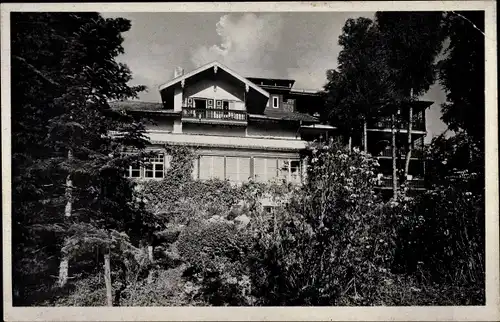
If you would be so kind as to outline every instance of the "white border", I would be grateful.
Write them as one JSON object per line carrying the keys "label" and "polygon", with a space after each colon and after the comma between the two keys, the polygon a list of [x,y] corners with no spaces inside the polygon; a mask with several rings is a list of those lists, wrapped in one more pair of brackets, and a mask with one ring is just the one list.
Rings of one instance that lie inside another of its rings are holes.
{"label": "white border", "polygon": [[[8,321],[39,321],[43,320],[66,321],[90,321],[99,320],[126,321],[149,320],[154,321],[167,320],[236,320],[287,320],[291,321],[304,320],[405,320],[409,321],[424,320],[462,320],[467,321],[500,320],[499,269],[498,171],[497,102],[496,8],[494,1],[374,1],[372,2],[311,2],[251,3],[247,2],[229,3],[55,3],[1,4],[2,93],[2,184],[3,238],[4,264],[3,268],[4,296],[4,319]],[[286,11],[291,12],[323,12],[328,11],[365,12],[400,9],[416,11],[431,10],[485,10],[486,62],[486,182],[486,306],[470,307],[324,307],[308,308],[304,307],[256,308],[243,307],[233,308],[190,307],[140,308],[117,307],[113,308],[23,308],[11,306],[11,254],[10,241],[11,210],[10,197],[11,193],[10,96],[10,11],[84,11],[117,12],[237,12],[245,11],[262,12]]]}

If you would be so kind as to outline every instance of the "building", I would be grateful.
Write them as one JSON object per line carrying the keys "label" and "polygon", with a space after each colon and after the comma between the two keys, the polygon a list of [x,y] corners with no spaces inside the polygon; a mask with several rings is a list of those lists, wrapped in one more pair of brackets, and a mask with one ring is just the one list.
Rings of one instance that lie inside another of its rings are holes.
{"label": "building", "polygon": [[[161,102],[153,103],[130,101],[112,103],[130,112],[145,116],[154,121],[146,127],[153,148],[161,152],[153,161],[149,168],[129,168],[129,176],[133,178],[163,178],[168,167],[168,157],[164,152],[165,144],[184,145],[196,147],[197,157],[193,162],[193,178],[198,179],[220,178],[239,183],[252,179],[263,182],[277,180],[298,183],[303,182],[305,166],[299,154],[309,140],[335,135],[335,127],[321,123],[316,116],[324,103],[317,91],[294,89],[294,80],[244,77],[216,61],[186,73],[178,67],[173,79],[160,86]],[[380,168],[380,190],[392,189],[392,156],[389,143],[391,139],[390,119],[367,124],[364,131],[359,137],[366,151],[379,158]],[[425,110],[431,102],[418,102],[413,109],[413,128],[412,133],[414,149],[410,169],[410,188],[423,189],[423,178],[425,167],[422,157],[423,140],[425,136]],[[397,140],[407,140],[406,126],[402,126],[397,133]]]}
{"label": "building", "polygon": [[[183,69],[176,69],[173,79],[159,87],[162,103],[151,103],[132,101],[113,103],[131,113],[138,113],[154,121],[146,127],[153,149],[164,151],[164,144],[176,144],[196,147],[197,157],[194,161],[193,178],[198,179],[220,178],[239,183],[252,179],[263,182],[284,180],[288,182],[299,183],[303,180],[305,167],[301,162],[299,153],[306,147],[307,140],[333,129],[333,127],[320,124],[318,118],[300,111],[299,106],[320,106],[321,100],[317,92],[293,89],[294,80],[246,78],[216,61],[184,74]],[[129,176],[133,178],[162,178],[168,165],[168,156],[161,152],[158,157],[153,160],[151,168],[129,168]]]}
{"label": "building", "polygon": [[[366,145],[366,151],[372,155],[377,157],[380,165],[379,169],[380,189],[389,194],[392,190],[392,156],[391,141],[392,137],[391,128],[392,119],[388,118],[368,123],[365,130]],[[425,171],[424,140],[426,133],[425,111],[433,103],[428,101],[417,101],[411,105],[412,113],[412,119],[411,142],[412,149],[407,180],[406,184],[410,190],[415,191],[425,190],[425,181],[424,183]],[[400,147],[397,151],[397,169],[404,169],[406,151],[406,147],[408,143],[408,119],[407,121],[398,124],[395,130],[396,134],[396,146]],[[409,106],[405,108],[401,108],[402,115],[408,115]]]}

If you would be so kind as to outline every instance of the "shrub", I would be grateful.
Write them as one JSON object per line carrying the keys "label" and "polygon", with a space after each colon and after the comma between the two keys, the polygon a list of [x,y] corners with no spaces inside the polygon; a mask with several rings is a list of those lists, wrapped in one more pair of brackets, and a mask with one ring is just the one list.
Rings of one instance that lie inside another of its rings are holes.
{"label": "shrub", "polygon": [[166,270],[153,270],[149,273],[156,277],[149,281],[143,279],[134,284],[132,284],[124,291],[123,295],[122,306],[173,306],[190,305],[189,298],[184,296],[184,290],[185,284],[182,278],[182,272],[185,267],[179,266],[180,267]]}
{"label": "shrub", "polygon": [[310,147],[308,175],[308,182],[299,193],[295,193],[291,203],[285,206],[274,230],[257,233],[257,244],[252,255],[252,279],[260,305],[364,305],[372,303],[379,283],[389,271],[395,234],[393,214],[386,210],[373,191],[376,161],[369,156],[357,150],[351,153],[335,142],[331,141],[325,144],[316,143]]}
{"label": "shrub", "polygon": [[106,295],[106,291],[104,283],[104,277],[102,273],[101,274],[97,274],[78,280],[74,283],[70,283],[63,289],[65,290],[58,289],[58,296],[52,305],[57,306],[107,306]]}
{"label": "shrub", "polygon": [[415,272],[420,267],[420,276],[434,282],[466,287],[474,285],[479,287],[484,286],[485,270],[484,263],[485,257],[484,232],[484,195],[473,191],[477,179],[466,171],[460,171],[448,177],[448,184],[439,186],[422,195],[414,202],[410,216],[411,220],[406,221],[398,248],[400,260],[403,264],[406,271]]}
{"label": "shrub", "polygon": [[250,295],[251,286],[248,274],[247,255],[251,245],[251,240],[245,232],[239,229],[233,222],[219,218],[214,220],[193,222],[181,235],[178,244],[179,253],[189,265],[185,272],[185,278],[195,286],[190,290],[194,299],[200,299],[212,305],[248,305],[252,303]]}

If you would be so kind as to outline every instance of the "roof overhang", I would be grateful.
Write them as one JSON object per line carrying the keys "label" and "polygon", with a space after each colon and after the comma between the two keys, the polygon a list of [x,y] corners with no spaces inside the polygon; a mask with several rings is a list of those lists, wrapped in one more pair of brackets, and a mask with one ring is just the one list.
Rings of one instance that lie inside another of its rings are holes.
{"label": "roof overhang", "polygon": [[168,82],[164,84],[159,86],[159,90],[162,91],[196,75],[211,68],[219,68],[223,70],[249,87],[253,89],[267,98],[269,98],[269,93],[258,86],[244,77],[227,67],[216,61],[210,63],[200,67],[190,72],[173,79]]}

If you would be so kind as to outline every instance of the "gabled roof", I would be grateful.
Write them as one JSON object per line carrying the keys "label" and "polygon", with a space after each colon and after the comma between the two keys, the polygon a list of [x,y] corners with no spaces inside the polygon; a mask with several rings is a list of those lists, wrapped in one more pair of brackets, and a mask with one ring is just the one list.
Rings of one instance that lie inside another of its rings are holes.
{"label": "gabled roof", "polygon": [[173,79],[168,82],[164,84],[159,86],[159,90],[161,91],[182,81],[206,70],[212,68],[216,66],[234,77],[263,95],[266,97],[269,97],[269,93],[258,86],[244,77],[240,75],[226,66],[222,64],[217,61],[215,61],[208,64],[202,66],[190,72]]}

